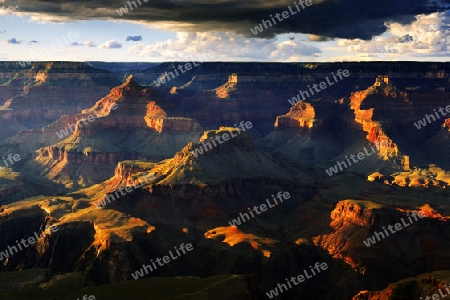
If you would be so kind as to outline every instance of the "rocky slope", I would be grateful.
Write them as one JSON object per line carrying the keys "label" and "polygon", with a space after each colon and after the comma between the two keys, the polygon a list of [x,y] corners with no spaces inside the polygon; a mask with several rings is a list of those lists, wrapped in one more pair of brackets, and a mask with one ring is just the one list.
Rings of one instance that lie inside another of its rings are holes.
{"label": "rocky slope", "polygon": [[19,95],[23,93],[23,87],[21,86],[0,86],[0,105],[4,105],[5,102],[15,96]]}
{"label": "rocky slope", "polygon": [[[404,62],[388,63],[379,62],[367,63],[305,63],[287,64],[267,63],[263,64],[253,63],[209,63],[205,62],[188,72],[179,75],[157,88],[161,96],[170,99],[178,105],[183,105],[183,111],[188,113],[187,117],[191,117],[197,120],[207,129],[214,128],[223,125],[231,126],[237,121],[248,119],[255,123],[255,128],[264,135],[271,132],[273,123],[276,117],[285,113],[290,107],[288,101],[298,94],[299,90],[307,91],[310,84],[324,82],[328,76],[332,81],[332,75],[339,70],[348,69],[351,76],[313,95],[310,100],[316,100],[334,102],[337,98],[348,97],[351,92],[362,89],[373,84],[374,78],[381,74],[388,74],[390,79],[401,89],[408,89],[419,96],[423,94],[441,94],[450,90],[450,86],[448,82],[448,63],[437,63],[433,64]],[[166,72],[171,72],[179,63],[174,62],[162,64],[144,71],[133,73],[138,81],[145,85],[154,85],[153,81]],[[227,93],[228,97],[224,98],[215,97],[215,90],[227,85],[231,75],[238,80],[233,89]],[[432,111],[432,103],[422,101],[423,105]],[[176,89],[177,93],[171,93],[174,87],[183,87]],[[236,109],[228,111],[233,105]],[[223,108],[225,114],[220,114]]]}
{"label": "rocky slope", "polygon": [[[402,184],[406,181],[425,186],[432,185],[445,187],[448,183],[445,171],[434,172],[430,169],[432,164],[445,169],[448,165],[448,158],[443,152],[450,147],[447,137],[447,125],[443,120],[428,128],[432,134],[427,143],[422,143],[419,147],[415,146],[417,137],[409,140],[409,136],[421,136],[427,138],[422,134],[413,133],[418,130],[413,124],[422,113],[424,107],[433,107],[423,101],[412,103],[411,98],[417,99],[419,96],[395,87],[387,76],[379,76],[373,85],[364,90],[354,92],[350,96],[331,103],[324,101],[302,101],[293,105],[287,114],[277,117],[272,133],[257,141],[258,146],[275,155],[293,161],[301,161],[308,164],[312,162],[328,169],[338,162],[345,162],[350,154],[356,154],[366,148],[375,147],[376,155],[365,158],[347,170],[368,175],[378,173],[390,184]],[[433,105],[444,107],[444,99],[450,101],[446,93],[432,100]],[[423,155],[433,149],[442,155],[428,157]],[[419,168],[420,175],[414,170]],[[424,167],[425,162],[428,166]]]}
{"label": "rocky slope", "polygon": [[23,183],[24,176],[17,172],[13,172],[11,169],[3,168],[0,171],[0,204],[7,203],[20,200],[24,198],[25,194],[24,190],[25,186],[24,181]]}
{"label": "rocky slope", "polygon": [[372,300],[411,299],[427,299],[426,297],[432,298],[434,294],[435,299],[440,299],[436,297],[444,296],[444,299],[448,294],[447,290],[450,277],[450,271],[438,271],[429,273],[422,274],[413,278],[408,278],[388,285],[388,287],[381,291],[361,291],[351,299],[354,300]]}
{"label": "rocky slope", "polygon": [[[99,181],[106,179],[119,160],[144,158],[151,159],[159,159],[169,156],[200,135],[201,127],[198,123],[191,119],[173,116],[174,110],[171,104],[159,98],[155,92],[140,86],[130,75],[124,84],[111,90],[110,94],[100,100],[91,108],[82,110],[81,114],[61,117],[57,122],[43,129],[43,134],[55,134],[59,137],[66,138],[55,144],[39,149],[36,161],[29,164],[27,168],[36,170],[36,162],[42,166],[37,168],[44,171],[48,178],[71,187],[75,185],[87,186]],[[61,130],[65,123],[66,128]]]}
{"label": "rocky slope", "polygon": [[[0,73],[0,79],[3,78],[3,89],[9,88],[10,92],[3,94],[5,101],[0,108],[0,122],[2,129],[0,133],[0,140],[4,140],[9,137],[22,131],[39,129],[58,119],[64,114],[72,114],[86,107],[90,107],[99,98],[107,94],[110,88],[118,82],[112,74],[104,70],[97,70],[84,63],[76,63],[50,62],[48,63],[35,63],[24,69],[12,64],[7,71],[3,68],[4,73]],[[14,95],[10,93],[19,87],[22,91]]]}
{"label": "rocky slope", "polygon": [[[196,69],[196,76],[179,77],[157,90],[141,86],[131,77],[100,100],[37,130],[24,131],[3,143],[5,153],[20,153],[23,160],[13,168],[21,171],[17,184],[33,182],[38,194],[50,194],[3,205],[0,211],[0,251],[47,225],[59,226],[57,232],[3,261],[0,267],[5,274],[15,270],[42,271],[14,288],[29,286],[28,292],[41,292],[64,279],[76,281],[73,286],[106,295],[105,290],[118,292],[133,283],[142,291],[144,284],[171,277],[174,289],[178,279],[187,282],[194,276],[206,279],[221,273],[225,282],[239,277],[235,297],[251,294],[254,299],[267,299],[267,291],[318,262],[327,262],[329,270],[282,294],[285,299],[402,299],[431,294],[439,277],[417,284],[420,274],[450,269],[448,185],[450,178],[447,153],[449,143],[447,122],[436,122],[420,131],[412,124],[449,100],[448,90],[448,64],[397,63],[393,64],[204,64]],[[287,101],[306,85],[323,78],[340,68],[349,68],[353,76],[290,108]],[[328,177],[323,170],[350,153],[357,152],[371,143],[379,143],[382,151],[340,174]],[[192,243],[194,250],[135,281],[130,275],[157,257],[162,257],[182,243]],[[412,211],[422,211],[426,217],[368,247],[364,242],[378,232],[407,218]],[[261,213],[250,214],[249,209],[275,197],[281,191],[288,191],[291,198]],[[58,80],[42,71],[36,88],[46,87],[45,82]],[[373,79],[389,72],[389,82],[373,85]],[[245,131],[235,128],[242,121],[251,121],[253,127]],[[63,137],[57,137],[71,122],[74,127]],[[163,64],[152,71],[159,76],[168,66]],[[57,197],[56,182],[67,185]],[[114,199],[97,208],[99,202],[113,195]],[[194,290],[192,295],[205,296],[206,290]],[[96,118],[84,123],[79,120],[93,114]],[[152,179],[138,186],[142,178],[149,174]],[[6,291],[0,285],[0,297],[11,294]],[[79,80],[68,75],[61,80]],[[139,75],[149,79],[147,70]],[[36,158],[32,152],[40,147]],[[223,280],[212,277],[220,285]]]}
{"label": "rocky slope", "polygon": [[[21,261],[28,267],[45,267],[51,269],[49,274],[80,272],[87,281],[97,285],[131,280],[130,275],[147,263],[150,257],[161,257],[175,246],[183,242],[193,244],[195,251],[151,273],[149,277],[198,276],[205,277],[217,274],[254,274],[259,280],[259,297],[264,297],[265,293],[288,276],[298,275],[302,270],[318,261],[325,261],[338,276],[326,275],[311,280],[310,284],[286,292],[286,297],[336,299],[336,294],[341,295],[341,299],[349,299],[363,290],[379,290],[391,282],[428,271],[449,268],[450,259],[447,255],[450,237],[446,226],[450,212],[445,204],[447,200],[444,194],[429,194],[431,201],[429,206],[420,205],[423,196],[415,191],[410,192],[413,200],[406,199],[403,191],[377,183],[369,183],[355,177],[347,181],[314,182],[309,177],[320,178],[309,170],[280,164],[258,150],[245,132],[195,157],[192,151],[210,138],[228,132],[233,129],[223,128],[217,131],[206,131],[198,143],[188,145],[172,158],[156,163],[141,161],[128,161],[119,163],[111,179],[67,196],[33,198],[5,206],[1,216],[5,223],[0,230],[11,230],[18,221],[31,231],[16,232],[0,242],[0,248],[40,227],[53,224],[60,229],[36,248],[29,248],[3,265],[4,270],[18,269]],[[426,218],[369,248],[362,242],[384,226],[394,224],[412,210],[424,210]],[[292,195],[289,199],[235,227],[229,226],[229,222],[254,205],[259,205],[280,191],[287,191]],[[155,173],[155,180],[124,194],[102,208],[96,208],[94,202],[108,195],[132,186],[145,173]],[[340,194],[368,199],[363,201],[345,200]],[[397,272],[387,272],[386,265],[396,267]],[[404,205],[396,209],[391,199]],[[332,204],[334,197],[342,200]],[[352,192],[343,187],[345,182]],[[117,266],[109,261],[120,262]]]}
{"label": "rocky slope", "polygon": [[[428,270],[450,269],[450,256],[445,255],[450,247],[450,232],[446,230],[438,234],[431,229],[436,227],[445,228],[449,218],[434,217],[430,215],[426,218],[411,222],[407,217],[406,212],[422,210],[411,208],[403,213],[391,208],[367,201],[356,201],[346,200],[339,202],[331,213],[331,221],[332,233],[315,237],[314,243],[328,251],[332,256],[344,261],[367,278],[373,278],[379,284],[385,284],[396,281],[404,277],[414,276]],[[390,225],[394,226],[397,222],[402,224],[402,220],[410,227],[394,233],[387,231],[390,235],[368,248],[363,242],[375,232],[381,232]],[[382,279],[377,276],[385,272],[386,264],[398,271],[393,274],[386,273]],[[429,214],[425,209],[424,214]]]}
{"label": "rocky slope", "polygon": [[293,161],[300,161],[306,163],[322,163],[334,157],[340,153],[350,138],[355,139],[358,137],[352,132],[341,138],[340,133],[344,128],[336,122],[336,118],[335,111],[340,111],[339,106],[333,103],[319,102],[310,103],[306,101],[302,101],[292,106],[289,112],[276,118],[273,128],[273,132],[257,141],[257,145],[266,151],[278,157],[281,157]]}
{"label": "rocky slope", "polygon": [[[384,172],[388,172],[393,169],[406,170],[410,170],[409,157],[400,153],[398,145],[385,133],[386,129],[383,129],[383,123],[392,119],[391,115],[400,110],[411,112],[411,105],[406,94],[400,91],[390,83],[377,79],[376,83],[371,87],[363,91],[354,93],[349,97],[350,107],[354,113],[356,122],[362,126],[362,130],[367,134],[366,139],[368,142],[377,146],[377,157],[383,161],[377,162],[378,166],[376,171]],[[376,114],[379,121],[374,121],[374,114]]]}

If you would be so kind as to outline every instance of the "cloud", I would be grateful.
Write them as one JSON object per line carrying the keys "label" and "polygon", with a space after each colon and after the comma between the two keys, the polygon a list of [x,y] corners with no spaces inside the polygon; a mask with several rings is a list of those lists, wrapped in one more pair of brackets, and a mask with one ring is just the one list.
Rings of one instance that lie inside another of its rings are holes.
{"label": "cloud", "polygon": [[19,41],[14,38],[12,38],[6,41],[8,44],[21,44],[22,42],[23,41]]}
{"label": "cloud", "polygon": [[122,44],[121,44],[115,40],[110,40],[99,46],[99,48],[104,49],[118,49],[122,48]]}
{"label": "cloud", "polygon": [[148,45],[139,44],[128,47],[128,52],[132,55],[149,58],[158,61],[170,61],[181,60],[185,61],[196,60],[201,60],[198,54],[208,52],[214,54],[209,56],[207,60],[212,61],[264,61],[268,60],[275,61],[294,61],[307,60],[320,54],[321,50],[315,47],[299,42],[291,41],[279,42],[276,38],[272,39],[252,39],[230,32],[203,32],[199,33],[187,32],[178,32],[175,39],[170,39],[164,42],[159,42]]}
{"label": "cloud", "polygon": [[83,44],[76,42],[74,42],[69,45],[73,46],[82,46]]}
{"label": "cloud", "polygon": [[127,36],[126,41],[141,41],[143,40],[141,36]]}
{"label": "cloud", "polygon": [[94,47],[96,46],[95,42],[88,40],[87,39],[84,43],[85,46],[90,47]]}
{"label": "cloud", "polygon": [[450,30],[450,11],[443,13],[435,13],[428,15],[418,15],[412,23],[407,25],[395,22],[386,24],[388,29],[386,34],[382,36],[376,37],[371,40],[367,41],[359,39],[342,39],[338,41],[338,48],[346,48],[347,53],[356,53],[361,60],[395,60],[407,57],[410,58],[428,57],[432,56],[437,57],[444,57],[450,55],[450,40],[449,36]]}
{"label": "cloud", "polygon": [[[96,19],[125,20],[139,22],[150,25],[155,28],[169,28],[174,31],[184,31],[199,32],[232,30],[236,33],[249,37],[255,37],[250,30],[261,23],[262,19],[269,20],[271,16],[285,11],[289,12],[289,7],[296,11],[295,5],[292,0],[254,0],[250,1],[234,0],[189,0],[185,1],[173,0],[157,0],[149,1],[135,7],[130,7],[124,0],[100,0],[92,2],[85,2],[81,5],[61,0],[48,1],[30,0],[21,0],[20,6],[14,13],[25,15],[32,15],[33,20],[55,21]],[[428,0],[384,0],[372,1],[350,0],[312,0],[313,5],[303,8],[297,3],[301,10],[257,35],[269,39],[280,33],[297,33],[312,34],[332,38],[360,39],[369,40],[387,30],[386,22],[397,22],[403,24],[410,24],[418,14],[429,14],[440,10],[450,4],[450,0],[440,0],[437,5],[432,3]],[[126,8],[129,12],[121,16],[116,12],[121,8]]]}
{"label": "cloud", "polygon": [[308,38],[309,41],[316,42],[318,42],[331,41],[335,39],[323,36],[320,36],[312,34],[310,34]]}

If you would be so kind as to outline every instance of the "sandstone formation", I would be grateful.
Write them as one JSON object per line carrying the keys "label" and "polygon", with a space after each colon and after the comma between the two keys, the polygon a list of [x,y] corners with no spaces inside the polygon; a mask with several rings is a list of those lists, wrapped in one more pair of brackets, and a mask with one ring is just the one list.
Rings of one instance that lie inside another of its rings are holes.
{"label": "sandstone formation", "polygon": [[361,291],[351,299],[354,300],[379,300],[404,299],[426,299],[426,297],[432,298],[434,294],[435,299],[438,299],[442,294],[444,299],[448,293],[447,290],[450,277],[449,271],[437,271],[424,274],[411,278],[408,278],[388,285],[388,287],[381,291]]}
{"label": "sandstone formation", "polygon": [[[409,170],[409,157],[399,153],[398,145],[393,142],[386,134],[383,129],[381,122],[373,121],[374,113],[378,112],[377,108],[385,103],[389,103],[387,107],[385,106],[381,109],[386,110],[398,110],[397,106],[404,108],[411,105],[406,94],[399,91],[388,81],[388,78],[379,77],[374,85],[363,91],[354,93],[350,96],[350,107],[354,112],[356,122],[362,125],[363,131],[367,133],[366,140],[379,148],[377,156],[386,161],[391,161],[400,168],[404,170]],[[378,107],[369,107],[375,103]],[[362,106],[368,107],[368,109],[362,109]],[[383,171],[383,168],[377,169]],[[366,100],[369,104],[364,103]]]}
{"label": "sandstone formation", "polygon": [[[29,134],[57,120],[64,114],[73,114],[85,107],[90,106],[99,98],[107,94],[109,89],[118,82],[110,73],[104,70],[96,70],[84,63],[71,63],[57,62],[45,63],[32,63],[27,70],[15,64],[9,66],[9,73],[0,73],[0,80],[10,91],[20,89],[15,95],[6,94],[6,100],[0,108],[0,120],[3,130],[0,131],[0,140],[4,140],[9,137],[22,131],[32,130]],[[6,80],[13,78],[13,82]]]}
{"label": "sandstone formation", "polygon": [[[0,251],[48,225],[58,225],[57,232],[1,262],[0,298],[19,299],[37,291],[50,297],[77,299],[76,292],[84,291],[105,297],[107,291],[139,296],[144,288],[151,299],[186,298],[265,299],[268,291],[318,262],[326,262],[328,270],[283,293],[285,299],[413,299],[432,294],[447,278],[442,270],[450,270],[450,250],[448,191],[450,182],[449,121],[441,119],[418,130],[413,124],[449,100],[448,63],[399,63],[268,64],[246,63],[205,63],[157,88],[149,87],[156,78],[173,69],[173,64],[163,64],[125,76],[125,81],[87,104],[70,104],[54,90],[84,93],[90,89],[99,89],[112,74],[81,63],[40,63],[20,72],[15,64],[6,64],[0,82],[7,87],[27,86],[23,95],[7,96],[4,114],[11,121],[20,116],[24,130],[0,144],[1,153],[19,153],[23,159],[14,167],[15,181],[0,173],[0,228]],[[338,69],[350,69],[350,77],[294,105],[287,102],[308,85],[319,82]],[[131,275],[157,257],[162,257],[182,243],[192,243],[194,250],[136,280]],[[337,162],[374,144],[380,145],[380,151],[339,174],[329,176],[323,171]],[[389,226],[407,220],[413,211],[421,211],[425,217],[369,246],[364,242]],[[259,213],[251,209],[274,199],[279,192],[289,192],[290,198]],[[252,128],[244,130],[237,128],[241,121],[252,123]],[[188,282],[197,288],[175,295],[174,290],[185,290]],[[101,206],[96,205],[110,195],[116,196]],[[47,107],[46,111],[33,107],[34,103]],[[152,180],[142,182],[142,176],[152,175]],[[46,102],[43,95],[48,95],[55,107]],[[121,66],[112,66],[117,76]],[[36,91],[41,97],[29,98]],[[12,125],[5,137],[15,130]]]}
{"label": "sandstone formation", "polygon": [[315,110],[313,106],[309,103],[305,102],[300,102],[295,104],[286,115],[277,117],[274,125],[275,129],[286,128],[303,128],[310,129],[313,127],[317,127],[317,121],[315,118]]}
{"label": "sandstone formation", "polygon": [[[86,186],[109,177],[119,160],[144,158],[151,159],[161,159],[173,154],[187,143],[198,137],[202,127],[193,119],[170,116],[173,112],[173,106],[158,97],[156,92],[142,87],[134,81],[132,74],[122,85],[112,89],[110,94],[96,102],[91,108],[82,110],[81,114],[74,116],[63,117],[48,128],[50,132],[61,128],[64,123],[73,122],[75,129],[69,131],[69,136],[56,144],[39,149],[36,161],[45,169],[49,179],[63,183],[67,186],[79,185]],[[83,170],[78,168],[84,165]],[[48,129],[44,128],[44,132]]]}

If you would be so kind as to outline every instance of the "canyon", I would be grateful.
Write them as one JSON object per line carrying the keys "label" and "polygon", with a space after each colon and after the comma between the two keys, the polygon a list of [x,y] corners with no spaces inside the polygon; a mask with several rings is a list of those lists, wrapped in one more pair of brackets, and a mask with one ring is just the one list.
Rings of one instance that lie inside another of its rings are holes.
{"label": "canyon", "polygon": [[[127,70],[127,64],[48,62],[32,63],[27,70],[12,62],[0,62],[0,153],[17,153],[21,160],[0,172],[0,249],[47,226],[57,226],[57,231],[4,261],[0,267],[5,284],[0,284],[0,299],[26,299],[37,292],[44,299],[73,299],[87,294],[103,300],[130,291],[143,296],[150,286],[155,287],[155,299],[165,299],[169,296],[230,299],[265,299],[270,290],[319,261],[328,266],[327,271],[283,292],[281,299],[414,299],[434,293],[450,278],[449,188],[450,184],[450,118],[442,118],[419,130],[413,125],[427,113],[450,104],[450,63],[377,62],[371,63],[204,63],[156,87],[153,82],[179,62],[154,64],[133,71]],[[349,71],[349,77],[292,106],[288,100],[340,69]],[[407,217],[410,212],[420,212],[423,218],[392,236],[368,247],[363,243],[376,232]],[[288,200],[235,226],[234,219],[281,191],[291,195]],[[141,268],[155,257],[163,257],[181,243],[192,245],[194,250],[145,275]],[[371,145],[377,145],[380,149],[344,171],[329,177],[324,170]],[[100,208],[96,204],[107,196],[136,184],[144,174],[154,174],[154,178]],[[209,139],[234,130],[241,133],[199,155],[195,153]],[[56,134],[72,123],[77,126],[61,138]],[[245,131],[236,128],[243,119],[253,127]],[[83,118],[96,114],[96,120],[78,126]],[[178,293],[186,282],[196,286]],[[135,270],[141,270],[143,278],[136,278]],[[77,282],[66,289],[67,282]]]}

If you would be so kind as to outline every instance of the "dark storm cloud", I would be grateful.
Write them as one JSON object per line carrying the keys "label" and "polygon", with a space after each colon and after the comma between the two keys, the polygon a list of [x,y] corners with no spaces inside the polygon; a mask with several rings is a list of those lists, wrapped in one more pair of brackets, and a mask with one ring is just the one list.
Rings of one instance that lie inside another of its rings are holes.
{"label": "dark storm cloud", "polygon": [[[179,28],[174,25],[173,29],[199,31],[219,30],[224,31],[232,31],[251,37],[255,37],[249,29],[260,24],[262,19],[268,20],[270,14],[281,13],[288,10],[288,6],[294,7],[294,0],[183,0],[153,0],[145,2],[141,0],[127,1],[136,5],[129,6],[125,0],[107,0],[68,2],[60,0],[44,1],[22,0],[18,11],[24,11],[42,13],[48,17],[65,17],[73,20],[102,19],[128,20],[150,22],[160,21],[181,22]],[[410,23],[416,14],[437,12],[440,8],[435,5],[430,5],[428,0],[312,0],[313,5],[265,30],[256,37],[272,37],[276,34],[289,32],[310,34],[331,38],[354,38],[369,39],[387,30],[383,24],[387,21],[395,21],[403,24]],[[119,15],[118,9],[127,7],[128,12]],[[450,4],[450,0],[441,0],[440,5]]]}

